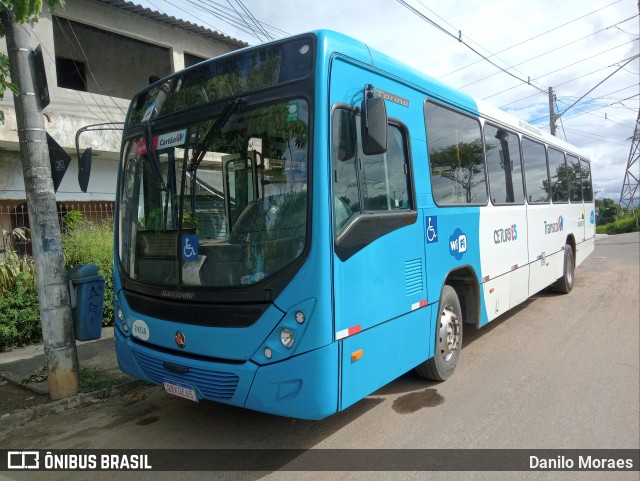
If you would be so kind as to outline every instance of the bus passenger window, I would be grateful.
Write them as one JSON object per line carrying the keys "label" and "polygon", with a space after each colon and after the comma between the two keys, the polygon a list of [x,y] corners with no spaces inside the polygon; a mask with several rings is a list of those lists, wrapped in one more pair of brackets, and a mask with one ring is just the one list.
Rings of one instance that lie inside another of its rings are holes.
{"label": "bus passenger window", "polygon": [[490,194],[493,204],[524,204],[524,194],[521,165],[520,146],[518,136],[501,128],[486,124],[484,133]]}
{"label": "bus passenger window", "polygon": [[427,135],[427,141],[433,198],[438,205],[459,205],[470,204],[477,205],[486,203],[487,197],[483,147],[479,121],[427,101],[425,105],[425,116]]}
{"label": "bus passenger window", "polygon": [[525,138],[522,142],[523,161],[527,199],[529,203],[548,203],[550,200],[549,181],[545,149],[543,145]]}
{"label": "bus passenger window", "polygon": [[593,190],[591,177],[590,164],[580,159],[581,171],[582,184],[583,200],[585,202],[593,202]]}
{"label": "bus passenger window", "polygon": [[582,192],[581,179],[580,166],[579,162],[577,158],[569,155],[567,158],[568,174],[569,178],[570,194],[570,198],[571,202],[578,202],[578,203],[582,201]]}
{"label": "bus passenger window", "polygon": [[548,150],[549,170],[551,181],[551,187],[552,201],[555,203],[564,203],[569,201],[569,194],[568,173],[564,153],[551,148]]}

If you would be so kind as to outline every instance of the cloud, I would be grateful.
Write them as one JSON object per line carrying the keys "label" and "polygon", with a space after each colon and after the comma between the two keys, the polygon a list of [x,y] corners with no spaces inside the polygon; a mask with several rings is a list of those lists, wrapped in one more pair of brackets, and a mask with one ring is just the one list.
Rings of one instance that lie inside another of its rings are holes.
{"label": "cloud", "polygon": [[[297,0],[245,0],[244,3],[259,20],[292,34],[323,28],[336,30],[352,36],[414,68],[456,87],[506,110],[522,120],[535,122],[539,127],[548,131],[549,118],[547,88],[553,87],[557,97],[558,110],[564,113],[558,127],[558,136],[585,150],[592,162],[594,183],[600,191],[599,197],[619,198],[626,166],[639,105],[638,90],[638,59],[604,80],[617,69],[622,60],[638,54],[637,4],[629,0],[586,0],[579,2],[540,0],[536,2],[514,2],[510,0],[453,0],[446,2],[406,1],[457,37],[459,30],[463,39],[481,53],[522,79],[528,79],[543,92],[502,72],[458,42],[417,17],[399,3],[386,0],[325,0],[321,2],[301,2]],[[200,23],[206,15],[196,9],[195,17],[185,18],[195,8],[191,2],[179,2],[184,9],[178,12],[171,4],[162,0],[154,0],[150,7]],[[255,44],[258,39],[209,17],[207,27],[218,26],[226,33]],[[603,82],[569,111],[563,111],[600,82]]]}

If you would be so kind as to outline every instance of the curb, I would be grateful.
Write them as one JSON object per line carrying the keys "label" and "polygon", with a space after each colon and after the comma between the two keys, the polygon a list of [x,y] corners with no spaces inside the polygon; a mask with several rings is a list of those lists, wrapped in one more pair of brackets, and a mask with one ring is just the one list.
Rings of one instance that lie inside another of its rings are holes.
{"label": "curb", "polygon": [[36,418],[52,414],[57,414],[69,409],[82,405],[96,403],[113,396],[123,394],[137,388],[151,386],[153,385],[141,380],[130,380],[113,386],[95,391],[80,394],[48,403],[28,408],[0,416],[0,431],[4,431],[10,428],[20,426]]}

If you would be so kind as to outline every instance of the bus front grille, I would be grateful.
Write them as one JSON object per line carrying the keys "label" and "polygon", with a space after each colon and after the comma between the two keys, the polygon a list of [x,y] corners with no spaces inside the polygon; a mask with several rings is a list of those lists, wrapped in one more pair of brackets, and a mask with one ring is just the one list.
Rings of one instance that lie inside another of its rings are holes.
{"label": "bus front grille", "polygon": [[239,379],[238,375],[231,373],[211,370],[189,366],[184,373],[166,369],[162,360],[147,355],[134,350],[133,354],[138,364],[149,378],[155,383],[162,384],[163,379],[169,379],[191,385],[196,386],[205,397],[209,399],[220,399],[227,400],[232,398],[235,392]]}
{"label": "bus front grille", "polygon": [[159,319],[182,323],[212,327],[244,328],[252,326],[259,319],[269,306],[267,303],[238,306],[231,305],[221,306],[191,303],[184,303],[151,297],[125,290],[125,297],[130,307],[138,313]]}

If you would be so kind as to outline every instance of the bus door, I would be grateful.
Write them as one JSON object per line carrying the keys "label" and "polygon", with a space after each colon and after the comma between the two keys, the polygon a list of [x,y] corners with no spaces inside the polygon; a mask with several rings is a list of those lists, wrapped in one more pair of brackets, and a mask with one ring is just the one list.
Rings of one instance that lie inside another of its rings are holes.
{"label": "bus door", "polygon": [[[424,270],[424,247],[421,224],[415,208],[408,150],[409,140],[408,129],[400,122],[389,120],[387,151],[376,156],[363,153],[361,112],[352,106],[352,102],[359,107],[363,97],[353,101],[353,89],[345,89],[344,85],[353,86],[355,78],[360,86],[377,82],[370,73],[335,59],[332,69],[332,121],[331,158],[334,222],[334,258],[335,340],[341,342],[342,385],[341,408],[348,406],[426,359],[427,342],[422,342],[418,349],[416,339],[429,339],[427,322],[426,308],[419,311],[425,322],[418,322],[418,316],[409,315],[426,304],[426,278]],[[390,118],[395,113],[403,114],[400,107],[392,109],[386,102]],[[379,81],[377,87],[394,89],[383,84]]]}
{"label": "bus door", "polygon": [[573,224],[575,240],[577,245],[581,243],[585,240],[585,233],[586,225],[589,221],[588,214],[586,211],[582,196],[582,186],[579,160],[575,156],[567,155],[566,160],[568,176],[568,181],[570,197],[569,218]]}

